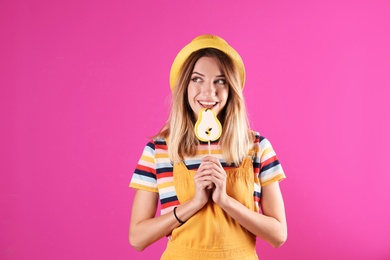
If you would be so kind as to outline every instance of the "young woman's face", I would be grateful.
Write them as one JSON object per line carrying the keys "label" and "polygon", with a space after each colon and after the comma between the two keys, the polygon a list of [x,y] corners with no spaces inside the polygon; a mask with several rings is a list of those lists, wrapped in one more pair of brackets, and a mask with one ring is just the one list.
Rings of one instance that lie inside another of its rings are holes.
{"label": "young woman's face", "polygon": [[218,64],[214,58],[206,57],[202,57],[195,64],[188,87],[188,101],[196,119],[197,119],[200,110],[204,108],[212,109],[217,115],[222,111],[226,104],[229,93],[229,87],[223,74]]}

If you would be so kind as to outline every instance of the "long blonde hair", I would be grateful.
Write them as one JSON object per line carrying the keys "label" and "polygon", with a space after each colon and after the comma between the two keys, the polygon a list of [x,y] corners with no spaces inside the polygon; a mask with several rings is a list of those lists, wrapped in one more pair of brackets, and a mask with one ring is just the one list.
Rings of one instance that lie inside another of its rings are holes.
{"label": "long blonde hair", "polygon": [[183,160],[183,156],[194,156],[197,151],[197,145],[201,142],[195,137],[194,127],[196,120],[188,101],[187,92],[188,87],[195,64],[202,57],[207,57],[214,58],[218,63],[226,79],[229,86],[229,96],[225,107],[218,116],[221,122],[223,130],[219,142],[224,160],[229,164],[239,165],[244,157],[247,156],[253,142],[253,137],[250,130],[240,79],[238,72],[229,56],[217,49],[211,48],[205,48],[197,51],[191,54],[182,67],[179,77],[173,90],[171,108],[169,117],[165,125],[156,136],[160,137],[169,138],[168,150],[170,159],[175,163]]}

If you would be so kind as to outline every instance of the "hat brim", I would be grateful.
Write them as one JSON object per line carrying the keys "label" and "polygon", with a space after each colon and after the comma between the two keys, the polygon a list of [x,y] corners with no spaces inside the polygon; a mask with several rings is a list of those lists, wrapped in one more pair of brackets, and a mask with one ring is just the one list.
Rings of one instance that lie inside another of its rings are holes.
{"label": "hat brim", "polygon": [[208,48],[214,48],[219,50],[225,53],[231,58],[235,65],[239,73],[241,81],[241,87],[244,88],[245,78],[245,69],[244,64],[240,56],[236,50],[229,45],[226,41],[219,37],[214,35],[203,35],[197,37],[184,47],[177,55],[172,65],[170,73],[170,87],[172,91],[173,91],[179,76],[180,71],[184,63],[193,52],[203,49]]}

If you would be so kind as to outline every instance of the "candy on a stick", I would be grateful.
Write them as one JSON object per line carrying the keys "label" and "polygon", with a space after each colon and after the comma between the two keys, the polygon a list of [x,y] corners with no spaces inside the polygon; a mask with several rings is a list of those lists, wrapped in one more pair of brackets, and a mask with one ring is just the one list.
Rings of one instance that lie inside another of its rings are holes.
{"label": "candy on a stick", "polygon": [[215,113],[212,109],[204,108],[199,112],[198,119],[195,125],[195,132],[196,136],[199,140],[204,142],[208,142],[209,150],[209,154],[211,154],[210,141],[214,141],[216,140],[221,136],[222,132],[222,127]]}

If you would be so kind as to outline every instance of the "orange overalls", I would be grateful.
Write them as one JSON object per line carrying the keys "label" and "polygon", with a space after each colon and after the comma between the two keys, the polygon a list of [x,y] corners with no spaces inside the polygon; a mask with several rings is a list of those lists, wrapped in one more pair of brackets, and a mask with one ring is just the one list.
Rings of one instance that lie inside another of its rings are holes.
{"label": "orange overalls", "polygon": [[[172,231],[172,236],[161,258],[163,260],[200,259],[205,260],[220,259],[231,259],[254,260],[258,259],[255,248],[256,236],[244,228],[211,200],[204,207],[189,219],[181,226]],[[252,156],[247,156],[243,161],[239,167],[226,170],[227,176],[226,190],[228,195],[234,198],[250,209],[254,211],[254,175],[252,161]],[[195,170],[188,170],[183,161],[174,165],[173,173],[174,177],[174,184],[179,202],[182,203],[190,199],[194,196],[194,180]]]}

